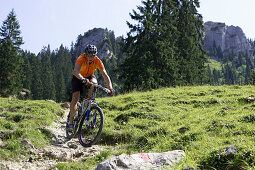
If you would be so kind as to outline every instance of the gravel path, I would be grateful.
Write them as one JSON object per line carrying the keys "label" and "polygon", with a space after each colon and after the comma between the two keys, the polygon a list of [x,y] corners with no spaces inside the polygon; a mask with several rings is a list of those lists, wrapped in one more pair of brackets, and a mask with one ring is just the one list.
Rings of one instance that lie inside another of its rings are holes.
{"label": "gravel path", "polygon": [[48,127],[47,129],[51,130],[54,135],[55,135],[52,139],[51,144],[43,149],[39,149],[34,147],[29,141],[25,140],[23,142],[25,146],[31,154],[31,158],[27,159],[23,156],[20,161],[14,161],[10,160],[1,162],[0,165],[0,169],[19,170],[28,169],[35,170],[39,170],[50,169],[54,168],[54,165],[61,162],[77,162],[82,160],[87,157],[91,157],[99,154],[103,150],[103,146],[95,145],[89,148],[85,148],[79,144],[77,137],[68,141],[65,137],[65,128],[66,118],[69,110],[65,110],[64,116],[59,120],[54,122],[52,127]]}

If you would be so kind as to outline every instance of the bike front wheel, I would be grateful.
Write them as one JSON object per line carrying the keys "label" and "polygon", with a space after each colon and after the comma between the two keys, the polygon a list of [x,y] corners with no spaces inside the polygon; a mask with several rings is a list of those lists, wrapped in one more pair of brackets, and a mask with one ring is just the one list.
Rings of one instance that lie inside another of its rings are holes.
{"label": "bike front wheel", "polygon": [[104,121],[104,117],[103,112],[100,107],[96,106],[92,106],[90,111],[89,114],[89,118],[87,121],[86,118],[88,116],[83,116],[81,122],[80,121],[80,126],[78,132],[78,138],[81,145],[85,147],[89,147],[94,144],[96,143],[102,132]]}

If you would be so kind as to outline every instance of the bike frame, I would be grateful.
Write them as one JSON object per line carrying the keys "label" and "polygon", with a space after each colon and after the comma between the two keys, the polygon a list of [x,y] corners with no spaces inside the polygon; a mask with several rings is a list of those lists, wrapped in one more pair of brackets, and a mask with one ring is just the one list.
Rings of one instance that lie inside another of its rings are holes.
{"label": "bike frame", "polygon": [[[80,126],[80,121],[82,120],[83,116],[86,116],[86,125],[87,127],[87,123],[89,119],[89,115],[92,104],[92,102],[93,102],[91,98],[84,98],[81,105],[81,115],[79,115],[78,120],[78,122],[76,122],[75,127],[74,135],[77,135],[78,130]],[[95,105],[94,103],[93,105]]]}
{"label": "bike frame", "polygon": [[[78,118],[78,122],[75,124],[74,135],[74,136],[77,135],[78,130],[80,127],[80,121],[82,120],[83,116],[86,116],[86,120],[85,125],[88,126],[89,115],[92,106],[98,106],[98,104],[99,103],[95,102],[95,89],[92,95],[92,97],[87,98],[83,98],[81,106],[82,110],[81,109],[81,114]],[[93,86],[97,88],[99,88],[103,90],[107,93],[111,92],[108,90],[110,89],[105,88],[100,85],[95,84],[91,84],[91,86]],[[94,124],[96,121],[97,114],[95,114],[93,121]]]}

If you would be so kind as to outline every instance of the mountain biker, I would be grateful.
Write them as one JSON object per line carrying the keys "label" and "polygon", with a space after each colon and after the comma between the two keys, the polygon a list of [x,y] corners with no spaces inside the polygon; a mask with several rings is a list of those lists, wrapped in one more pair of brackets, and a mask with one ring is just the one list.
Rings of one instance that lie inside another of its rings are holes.
{"label": "mountain biker", "polygon": [[[107,73],[101,60],[96,56],[97,52],[97,49],[95,45],[88,44],[90,45],[87,45],[84,51],[78,58],[75,64],[75,67],[73,71],[72,86],[72,100],[70,106],[70,119],[68,127],[68,131],[72,132],[73,130],[73,121],[75,113],[77,109],[77,103],[80,97],[80,93],[83,89],[83,84],[88,85],[92,82],[93,83],[97,83],[97,80],[94,74],[94,73],[98,68],[102,75],[107,85],[110,90],[110,94],[113,95],[114,92],[110,78]],[[94,89],[91,85],[88,95],[90,98],[92,94]]]}

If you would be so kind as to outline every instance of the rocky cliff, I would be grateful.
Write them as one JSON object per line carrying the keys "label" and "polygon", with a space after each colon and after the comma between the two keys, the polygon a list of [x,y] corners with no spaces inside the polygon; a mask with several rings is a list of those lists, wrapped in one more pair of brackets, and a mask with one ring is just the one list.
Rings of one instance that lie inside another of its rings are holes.
{"label": "rocky cliff", "polygon": [[210,56],[210,51],[211,51],[215,48],[216,48],[220,47],[223,53],[223,55],[227,55],[233,52],[233,53],[237,54],[240,52],[246,53],[247,51],[249,56],[251,55],[251,47],[245,35],[240,27],[236,26],[228,26],[224,23],[217,22],[213,22],[209,21],[210,22],[205,22],[204,27],[205,25],[205,35],[204,39],[205,45],[204,47],[206,51],[208,51]]}
{"label": "rocky cliff", "polygon": [[[204,49],[208,52],[208,56],[215,59],[215,51],[220,49],[221,53],[226,56],[233,53],[237,54],[240,52],[246,53],[247,52],[249,56],[252,56],[255,50],[251,48],[251,45],[240,27],[236,26],[228,26],[224,23],[216,22],[209,21],[204,23],[205,31],[205,35],[204,40],[205,44]],[[72,48],[71,51],[73,58],[73,63],[79,55],[84,52],[84,50],[87,44],[93,44],[97,46],[98,50],[98,55],[101,59],[105,57],[110,58],[114,56],[118,56],[118,57],[122,56],[118,42],[118,38],[115,38],[114,32],[106,29],[100,28],[95,28],[84,33],[84,35],[79,35],[76,42]]]}
{"label": "rocky cliff", "polygon": [[100,28],[95,28],[93,29],[88,31],[83,34],[85,35],[79,35],[75,44],[73,48],[72,46],[71,52],[74,60],[82,53],[84,53],[84,50],[87,45],[90,44],[96,45],[96,46],[98,50],[98,57],[102,58],[106,57],[110,58],[115,54],[113,53],[115,46],[114,47],[115,41],[115,37],[113,32],[106,29]]}

